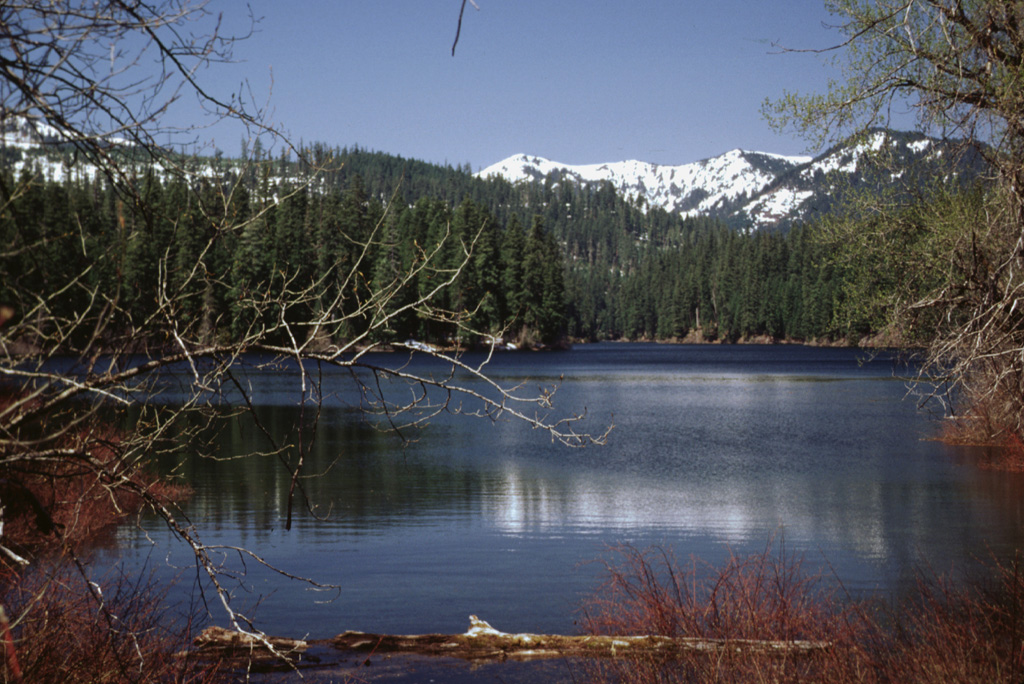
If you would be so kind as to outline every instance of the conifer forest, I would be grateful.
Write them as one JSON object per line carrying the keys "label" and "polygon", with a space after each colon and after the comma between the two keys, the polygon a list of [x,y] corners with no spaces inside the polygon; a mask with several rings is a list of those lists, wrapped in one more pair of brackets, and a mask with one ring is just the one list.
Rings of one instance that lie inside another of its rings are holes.
{"label": "conifer forest", "polygon": [[[542,182],[513,185],[499,178],[474,178],[469,169],[434,165],[356,148],[307,147],[301,161],[269,156],[257,145],[237,159],[215,157],[192,160],[195,180],[163,179],[157,170],[138,165],[133,182],[142,201],[133,206],[103,176],[82,174],[57,182],[29,159],[18,178],[6,177],[9,187],[24,187],[2,218],[2,239],[16,248],[42,243],[31,255],[48,263],[25,264],[24,277],[41,281],[29,284],[11,272],[7,300],[26,292],[44,292],[82,272],[104,291],[121,293],[120,326],[137,325],[158,311],[159,280],[196,291],[180,293],[186,323],[198,325],[210,341],[235,339],[256,322],[253,316],[277,316],[272,307],[251,307],[253,294],[268,300],[285,291],[311,287],[318,293],[303,304],[311,311],[288,310],[296,321],[306,320],[321,299],[348,287],[353,305],[395,278],[413,272],[416,284],[401,291],[410,300],[431,292],[432,313],[423,316],[412,306],[372,333],[373,344],[414,339],[437,345],[472,345],[499,339],[525,347],[565,345],[568,341],[637,340],[739,341],[753,339],[850,342],[874,331],[869,318],[838,323],[833,311],[844,295],[843,273],[812,225],[796,225],[785,231],[742,231],[713,218],[686,218],[630,201],[608,184],[596,187],[562,182],[553,174]],[[204,204],[228,210],[244,231],[217,231]],[[320,334],[334,341],[346,340],[353,318]],[[73,296],[54,300],[69,316],[80,303]],[[200,279],[192,272],[198,262],[207,270]],[[432,292],[451,275],[453,282]]]}

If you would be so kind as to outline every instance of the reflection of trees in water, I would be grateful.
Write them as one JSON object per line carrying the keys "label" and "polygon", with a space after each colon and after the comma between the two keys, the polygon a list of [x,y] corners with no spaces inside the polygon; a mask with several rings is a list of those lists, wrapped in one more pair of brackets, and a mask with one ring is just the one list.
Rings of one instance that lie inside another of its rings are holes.
{"label": "reflection of trees in water", "polygon": [[[554,533],[596,535],[602,539],[661,530],[671,536],[710,538],[740,546],[756,545],[781,529],[788,542],[834,562],[869,563],[885,576],[895,573],[908,581],[922,563],[948,563],[1019,547],[1024,541],[1015,513],[1024,478],[951,466],[945,456],[952,448],[908,438],[908,450],[900,452],[902,441],[867,432],[855,452],[832,451],[790,455],[789,469],[764,465],[715,471],[721,456],[703,450],[708,446],[643,441],[646,451],[668,450],[659,459],[635,453],[629,432],[600,450],[570,454],[536,448],[528,433],[510,425],[442,420],[414,434],[416,441],[406,444],[351,410],[334,408],[322,412],[314,445],[307,455],[307,473],[325,473],[302,484],[316,513],[327,517],[321,525],[308,512],[299,517],[297,535],[326,540],[339,533],[384,535],[388,529],[440,524],[453,519],[481,521],[506,534]],[[224,529],[234,526],[251,532],[281,528],[289,483],[272,454],[240,460],[185,458],[178,471],[198,488],[190,514]],[[219,455],[261,452],[268,447],[246,417],[227,419],[212,446]],[[265,426],[283,435],[294,429],[299,414],[296,407],[260,407],[256,413]],[[701,458],[668,458],[673,449],[700,450]]]}

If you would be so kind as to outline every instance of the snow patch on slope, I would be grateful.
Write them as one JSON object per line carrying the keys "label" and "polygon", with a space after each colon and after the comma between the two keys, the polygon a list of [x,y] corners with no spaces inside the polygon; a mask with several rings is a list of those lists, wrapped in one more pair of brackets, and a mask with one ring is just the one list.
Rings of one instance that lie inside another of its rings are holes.
{"label": "snow patch on slope", "polygon": [[837,172],[851,174],[856,172],[861,161],[867,155],[879,152],[887,142],[891,145],[896,144],[889,135],[881,131],[876,131],[864,142],[851,147],[846,147],[818,159],[804,169],[801,175],[805,178],[809,179],[819,172],[827,174]]}
{"label": "snow patch on slope", "polygon": [[32,121],[23,117],[12,117],[3,122],[0,139],[0,145],[7,148],[30,149],[62,141],[62,137],[57,129],[44,123]]}
{"label": "snow patch on slope", "polygon": [[799,190],[787,186],[783,186],[765,193],[743,207],[743,211],[750,219],[754,228],[761,228],[771,226],[788,217],[798,215],[801,211],[801,206],[815,194],[812,190]]}

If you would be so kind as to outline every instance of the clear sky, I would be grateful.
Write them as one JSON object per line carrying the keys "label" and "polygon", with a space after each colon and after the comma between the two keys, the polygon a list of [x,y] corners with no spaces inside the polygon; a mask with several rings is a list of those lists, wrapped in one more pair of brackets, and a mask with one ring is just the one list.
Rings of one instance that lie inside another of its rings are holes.
{"label": "clear sky", "polygon": [[[831,19],[818,0],[476,0],[479,10],[467,5],[455,57],[451,52],[461,0],[250,0],[259,22],[256,34],[235,47],[236,64],[213,66],[199,77],[217,92],[233,91],[244,78],[264,97],[270,89],[271,116],[296,139],[362,147],[438,163],[470,164],[474,171],[522,151],[573,165],[634,159],[664,164],[685,164],[736,148],[790,154],[807,153],[803,140],[773,133],[759,112],[763,100],[789,90],[823,90],[829,71],[819,55],[782,53],[774,44],[800,48],[829,46],[840,37],[822,26]],[[238,0],[214,0],[209,9],[224,12],[225,29],[235,28],[246,15]],[[207,132],[228,155],[238,153],[241,135]]]}

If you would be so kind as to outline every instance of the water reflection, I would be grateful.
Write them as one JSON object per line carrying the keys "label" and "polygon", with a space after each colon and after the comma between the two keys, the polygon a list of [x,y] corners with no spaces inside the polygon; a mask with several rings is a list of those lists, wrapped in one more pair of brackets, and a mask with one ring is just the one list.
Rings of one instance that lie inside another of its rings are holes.
{"label": "water reflection", "polygon": [[[599,345],[564,354],[503,356],[494,364],[495,375],[543,384],[566,373],[557,401],[573,409],[585,406],[597,428],[610,419],[617,426],[608,447],[570,451],[513,421],[492,422],[442,415],[408,444],[381,430],[344,401],[329,402],[320,419],[305,472],[325,474],[301,483],[314,512],[297,507],[294,530],[284,532],[290,478],[273,453],[232,462],[190,457],[176,466],[197,491],[187,510],[213,540],[254,546],[271,561],[301,566],[303,572],[347,587],[340,601],[325,608],[301,592],[252,574],[254,591],[275,590],[261,611],[285,632],[329,634],[344,628],[390,631],[462,630],[467,612],[477,612],[511,630],[570,631],[573,602],[593,585],[593,573],[576,565],[601,553],[605,543],[670,544],[682,557],[694,552],[715,561],[730,547],[740,552],[760,550],[773,535],[783,535],[787,545],[831,566],[849,588],[898,591],[924,562],[941,570],[993,553],[1005,557],[1022,546],[1024,477],[975,468],[968,452],[929,441],[936,424],[910,401],[890,359],[862,367],[852,351],[793,348],[690,348]],[[292,392],[286,373],[268,377],[258,418],[275,434],[284,435],[295,427],[299,414],[283,395]],[[259,431],[243,419],[232,419],[216,437],[219,455],[268,450]],[[146,550],[143,535],[126,528],[123,539]]]}

